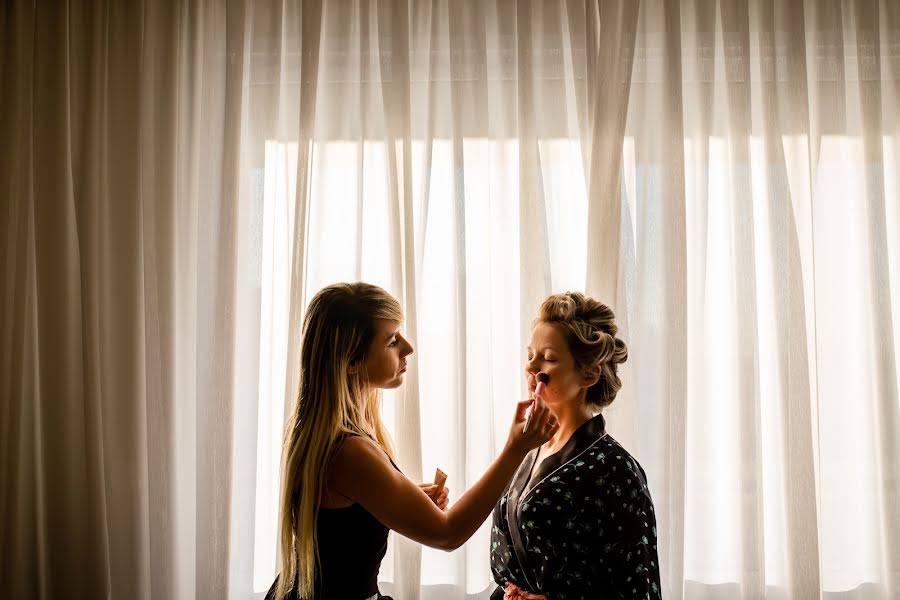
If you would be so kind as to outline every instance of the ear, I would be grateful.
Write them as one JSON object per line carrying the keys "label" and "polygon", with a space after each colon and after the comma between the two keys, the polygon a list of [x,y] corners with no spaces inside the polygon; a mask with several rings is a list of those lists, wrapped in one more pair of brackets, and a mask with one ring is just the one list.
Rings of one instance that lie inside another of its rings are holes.
{"label": "ear", "polygon": [[591,387],[599,381],[601,374],[601,369],[599,365],[591,365],[583,369],[582,382],[581,384],[583,388]]}

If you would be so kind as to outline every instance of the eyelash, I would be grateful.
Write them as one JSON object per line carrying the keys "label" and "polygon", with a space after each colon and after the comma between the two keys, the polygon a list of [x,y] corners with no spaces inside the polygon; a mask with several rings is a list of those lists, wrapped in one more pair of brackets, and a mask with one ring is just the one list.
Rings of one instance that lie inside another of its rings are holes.
{"label": "eyelash", "polygon": [[[549,359],[546,358],[542,359],[544,362],[548,362],[552,363],[557,362],[556,359]],[[534,357],[532,356],[528,356],[527,360],[530,362],[530,361],[534,359]]]}
{"label": "eyelash", "polygon": [[393,347],[397,345],[398,341],[396,340],[395,340],[389,344],[388,347]]}

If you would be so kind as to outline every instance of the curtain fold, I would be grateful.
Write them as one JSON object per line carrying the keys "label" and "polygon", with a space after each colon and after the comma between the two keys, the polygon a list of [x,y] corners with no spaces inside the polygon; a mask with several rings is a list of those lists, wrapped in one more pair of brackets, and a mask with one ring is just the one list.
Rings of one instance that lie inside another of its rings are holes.
{"label": "curtain fold", "polygon": [[[625,191],[622,206],[624,213],[622,271],[629,274],[625,287],[625,311],[619,311],[619,318],[626,317],[630,354],[624,370],[628,382],[622,391],[626,394],[610,407],[613,419],[630,434],[630,443],[640,445],[645,457],[652,456],[656,468],[648,472],[660,529],[659,551],[663,589],[678,598],[683,586],[685,553],[686,461],[688,407],[688,355],[692,340],[700,339],[696,316],[696,300],[689,297],[688,262],[692,257],[687,237],[691,210],[686,193],[686,178],[691,176],[686,155],[686,107],[697,101],[682,90],[684,73],[683,57],[693,50],[689,42],[693,24],[690,8],[675,0],[656,4],[644,4],[639,16],[626,131],[634,144],[625,144],[621,189]],[[695,240],[703,240],[702,232],[692,233]],[[640,418],[648,414],[660,414],[657,418]],[[690,270],[703,267],[694,263]]]}
{"label": "curtain fold", "polygon": [[[664,595],[673,598],[893,598],[900,589],[900,375],[896,355],[900,261],[900,7],[892,0],[559,0],[388,0],[39,3],[15,0],[0,8],[0,265],[0,596],[14,597],[254,598],[266,591],[275,573],[281,427],[297,392],[301,322],[307,299],[328,282],[363,279],[387,288],[405,307],[404,333],[416,347],[404,386],[383,396],[383,411],[406,475],[423,481],[438,467],[450,474],[451,499],[477,480],[505,441],[512,407],[526,392],[522,377],[523,347],[539,304],[548,293],[581,289],[611,305],[630,350],[618,399],[607,411],[609,429],[645,466],[657,511]],[[401,598],[483,598],[491,592],[486,526],[450,555],[393,536],[380,576],[382,592]]]}
{"label": "curtain fold", "polygon": [[[73,594],[89,597],[223,597],[227,592],[231,428],[232,318],[228,304],[235,287],[230,279],[236,189],[228,180],[241,173],[235,164],[223,169],[240,151],[240,138],[224,118],[241,123],[226,99],[223,49],[225,18],[240,20],[236,5],[148,3],[13,3],[3,7],[3,132],[3,211],[4,215],[3,398],[3,596],[46,597]],[[231,84],[239,93],[243,86],[239,62]],[[201,154],[216,146],[222,158]]]}

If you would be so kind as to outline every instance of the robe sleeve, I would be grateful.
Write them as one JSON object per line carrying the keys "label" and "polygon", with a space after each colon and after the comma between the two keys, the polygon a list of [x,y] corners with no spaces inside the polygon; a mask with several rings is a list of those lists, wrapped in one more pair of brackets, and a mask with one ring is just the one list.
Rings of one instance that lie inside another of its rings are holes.
{"label": "robe sleeve", "polygon": [[522,576],[518,561],[514,553],[509,531],[509,526],[505,516],[507,507],[508,490],[501,498],[494,510],[492,521],[491,534],[490,560],[492,573],[494,580],[499,586],[503,586],[506,581],[520,581]]}
{"label": "robe sleeve", "polygon": [[617,456],[618,462],[614,471],[609,472],[605,484],[599,491],[604,498],[602,520],[608,530],[608,541],[603,549],[606,557],[607,573],[613,598],[642,598],[661,599],[660,581],[655,514],[643,470],[630,456]]}

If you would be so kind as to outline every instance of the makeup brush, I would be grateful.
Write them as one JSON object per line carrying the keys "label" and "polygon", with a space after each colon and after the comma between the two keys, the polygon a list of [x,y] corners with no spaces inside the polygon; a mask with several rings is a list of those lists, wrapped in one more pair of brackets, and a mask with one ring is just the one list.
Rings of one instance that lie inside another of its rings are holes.
{"label": "makeup brush", "polygon": [[[537,384],[533,395],[535,399],[543,395],[546,385],[550,379],[549,375],[543,372],[539,372],[536,377],[538,383]],[[530,411],[523,429],[523,433],[527,432],[528,426],[529,426],[533,415],[534,404],[532,401],[531,410]]]}

